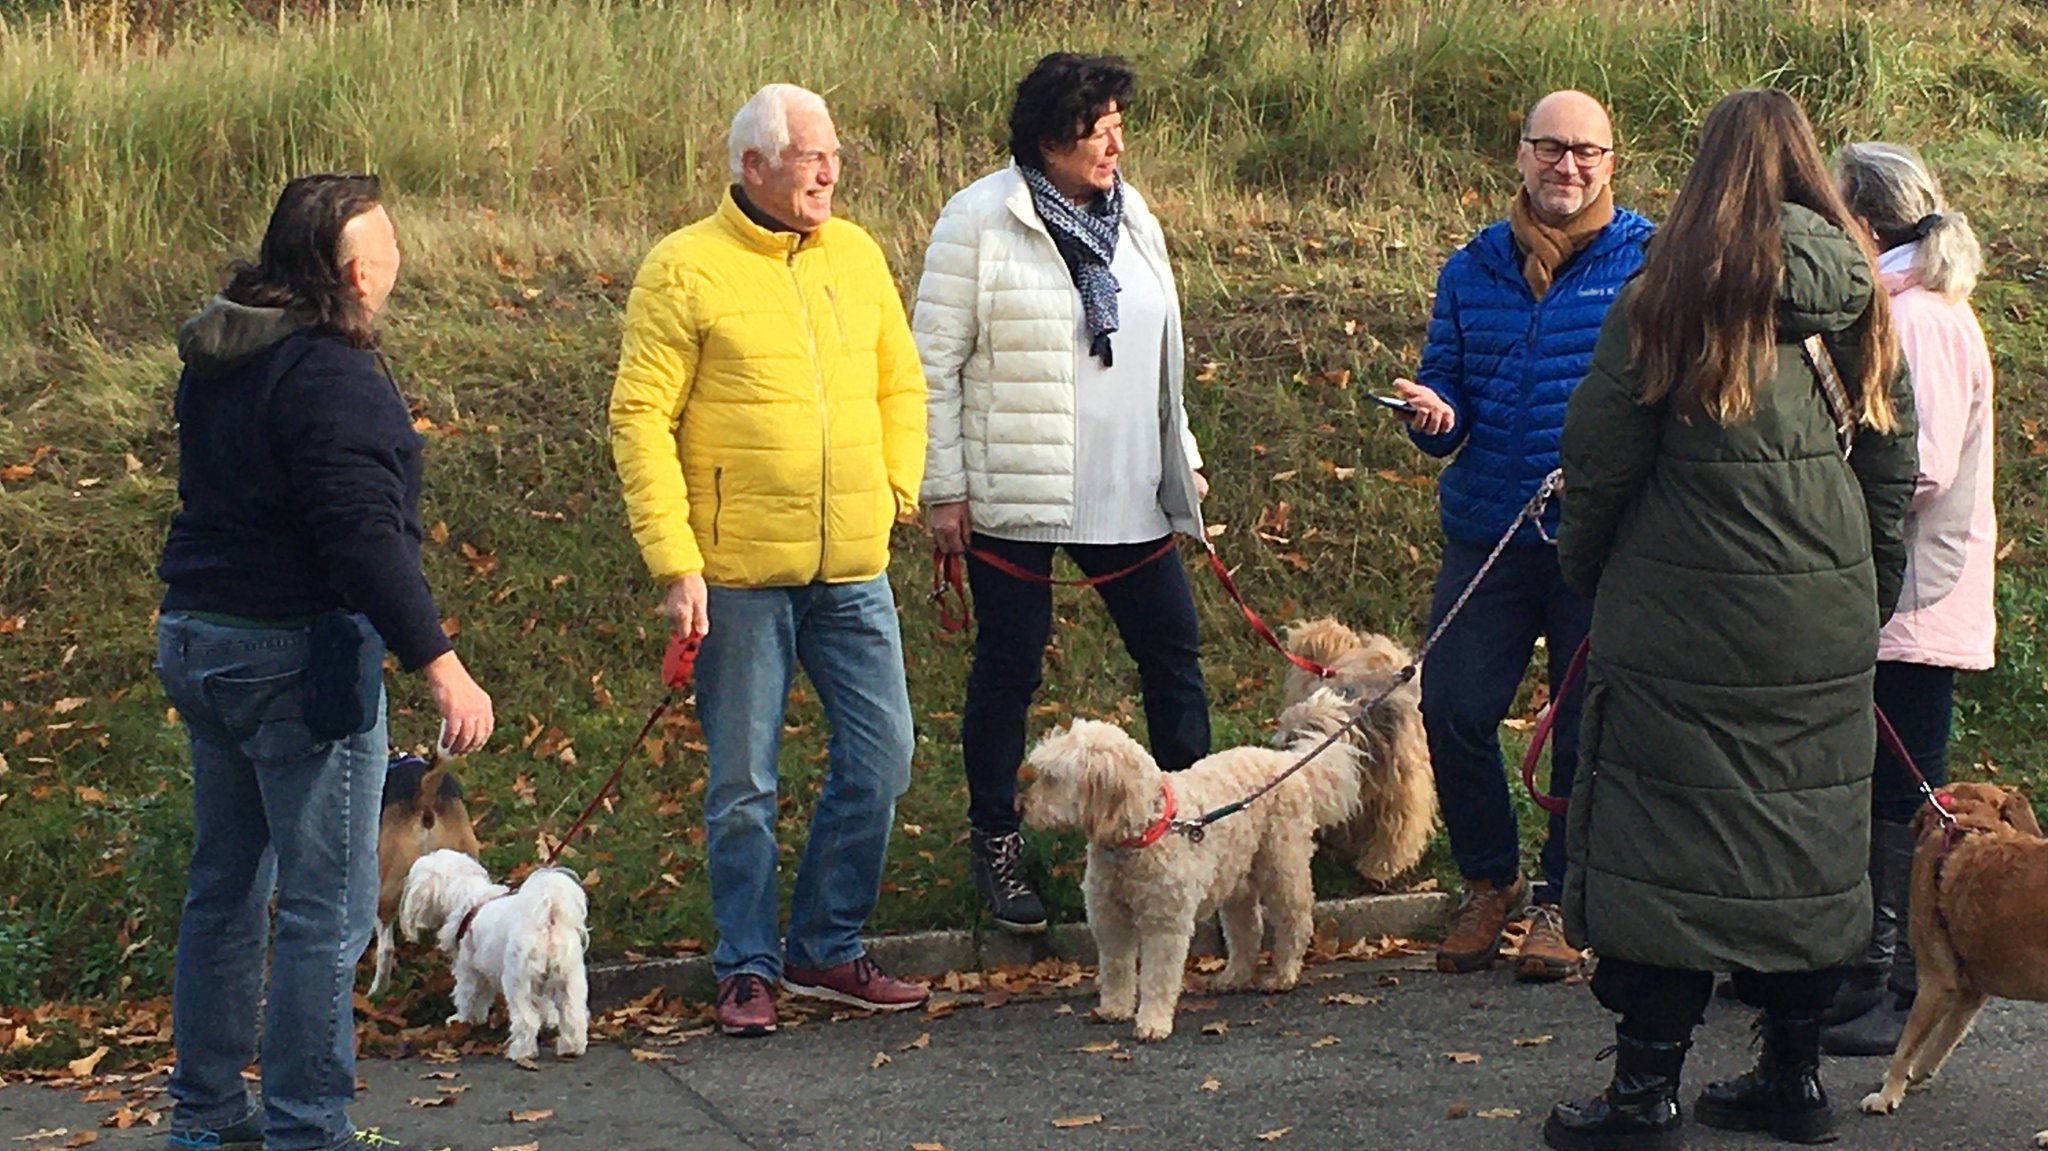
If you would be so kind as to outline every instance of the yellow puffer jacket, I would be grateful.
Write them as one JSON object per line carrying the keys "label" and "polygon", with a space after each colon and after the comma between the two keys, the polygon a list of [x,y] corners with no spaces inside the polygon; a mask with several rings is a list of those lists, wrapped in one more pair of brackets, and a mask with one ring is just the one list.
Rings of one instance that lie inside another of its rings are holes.
{"label": "yellow puffer jacket", "polygon": [[807,236],[766,230],[749,219],[728,192],[717,213],[664,237],[640,267],[626,310],[621,358],[609,405],[610,439],[632,530],[651,574],[662,584],[698,571],[712,585],[748,587],[866,580],[887,568],[890,526],[913,513],[925,454],[925,383],[905,314],[880,247],[858,225],[834,218]]}

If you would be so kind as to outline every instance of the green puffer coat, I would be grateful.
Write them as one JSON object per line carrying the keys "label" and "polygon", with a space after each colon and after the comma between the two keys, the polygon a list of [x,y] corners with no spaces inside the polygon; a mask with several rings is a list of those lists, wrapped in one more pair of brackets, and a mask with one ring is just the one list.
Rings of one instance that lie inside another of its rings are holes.
{"label": "green puffer coat", "polygon": [[1850,328],[1870,305],[1874,272],[1855,243],[1816,214],[1789,204],[1782,219],[1785,254],[1774,376],[1761,383],[1754,416],[1730,427],[1638,403],[1642,380],[1630,363],[1626,288],[1608,313],[1588,375],[1572,395],[1560,446],[1566,484],[1558,547],[1565,581],[1595,601],[1579,772],[1570,802],[1565,913],[1569,936],[1601,955],[1683,970],[1788,972],[1845,963],[1867,942],[1872,907],[1867,877],[1870,784],[1875,745],[1872,687],[1879,627],[1898,599],[1904,561],[1902,523],[1917,471],[1911,389],[1902,368],[1891,391],[1902,426],[1889,436],[1863,428],[1846,463],[1799,341],[1822,332],[1851,389],[1860,365]]}

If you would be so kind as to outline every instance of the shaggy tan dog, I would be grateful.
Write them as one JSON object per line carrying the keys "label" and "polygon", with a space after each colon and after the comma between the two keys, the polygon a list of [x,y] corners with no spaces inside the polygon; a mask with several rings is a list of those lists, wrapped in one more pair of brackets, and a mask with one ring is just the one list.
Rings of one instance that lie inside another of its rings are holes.
{"label": "shaggy tan dog", "polygon": [[[1325,849],[1380,890],[1419,862],[1433,834],[1437,818],[1437,802],[1426,736],[1419,710],[1419,682],[1413,679],[1397,689],[1354,729],[1354,741],[1360,751],[1360,802],[1356,816],[1320,834]],[[1337,672],[1327,681],[1290,665],[1283,689],[1282,708],[1291,708],[1321,686],[1333,686],[1355,700],[1369,700],[1386,687],[1411,660],[1407,650],[1384,635],[1358,633],[1334,619],[1324,618],[1290,626],[1284,639],[1289,650]],[[1293,736],[1283,719],[1282,739]]]}
{"label": "shaggy tan dog", "polygon": [[1169,812],[1186,820],[1245,797],[1292,765],[1350,717],[1350,707],[1338,693],[1325,691],[1312,694],[1284,717],[1297,736],[1287,749],[1244,747],[1214,753],[1181,772],[1163,773],[1141,745],[1113,724],[1081,719],[1041,740],[1027,758],[1035,777],[1022,798],[1023,821],[1036,830],[1080,827],[1089,842],[1083,896],[1099,952],[1097,1017],[1117,1021],[1134,1019],[1137,1039],[1156,1042],[1171,1034],[1191,937],[1199,921],[1218,909],[1229,962],[1209,986],[1216,991],[1248,987],[1258,975],[1264,920],[1273,926],[1272,970],[1259,983],[1271,991],[1294,987],[1312,934],[1313,892],[1310,869],[1317,830],[1349,819],[1358,802],[1358,751],[1341,739],[1256,802],[1208,826],[1200,843],[1165,828]]}
{"label": "shaggy tan dog", "polygon": [[[1919,839],[1912,870],[1908,932],[1917,965],[1918,992],[1900,1042],[1881,1088],[1862,1100],[1862,1110],[1875,1114],[1895,1112],[1907,1090],[1922,1087],[1936,1075],[1990,996],[2048,1002],[2048,935],[2042,931],[2041,909],[2048,904],[2048,845],[2025,795],[1989,784],[1957,783],[1942,789],[1949,797],[1948,808],[1966,833],[1947,846],[1937,814],[1924,806],[1913,822]],[[2036,1145],[2048,1148],[2048,1130],[2035,1135]]]}

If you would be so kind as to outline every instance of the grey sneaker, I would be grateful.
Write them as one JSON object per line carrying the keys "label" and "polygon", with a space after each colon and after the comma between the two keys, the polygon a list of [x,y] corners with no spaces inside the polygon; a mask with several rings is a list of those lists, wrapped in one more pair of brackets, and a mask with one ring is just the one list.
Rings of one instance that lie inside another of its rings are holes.
{"label": "grey sneaker", "polygon": [[1004,930],[1016,934],[1039,934],[1046,930],[1046,915],[1043,900],[1027,878],[1022,859],[1024,839],[1018,831],[991,835],[978,830],[970,830],[970,869],[975,888],[988,906],[997,925]]}
{"label": "grey sneaker", "polygon": [[261,1151],[264,1134],[264,1123],[261,1111],[255,1111],[221,1128],[173,1129],[165,1135],[165,1147],[170,1151]]}

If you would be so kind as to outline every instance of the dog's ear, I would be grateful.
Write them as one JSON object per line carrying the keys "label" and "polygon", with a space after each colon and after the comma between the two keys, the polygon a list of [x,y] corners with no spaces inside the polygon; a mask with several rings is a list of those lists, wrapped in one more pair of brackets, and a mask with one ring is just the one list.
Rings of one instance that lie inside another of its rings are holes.
{"label": "dog's ear", "polygon": [[1108,845],[1134,835],[1149,818],[1149,811],[1140,807],[1135,785],[1141,774],[1129,760],[1122,745],[1110,745],[1100,741],[1088,741],[1080,749],[1079,793],[1080,823],[1089,842]]}
{"label": "dog's ear", "polygon": [[2042,837],[2042,832],[2029,797],[2016,790],[2009,790],[2000,805],[2000,816],[2016,830],[2036,838]]}

